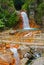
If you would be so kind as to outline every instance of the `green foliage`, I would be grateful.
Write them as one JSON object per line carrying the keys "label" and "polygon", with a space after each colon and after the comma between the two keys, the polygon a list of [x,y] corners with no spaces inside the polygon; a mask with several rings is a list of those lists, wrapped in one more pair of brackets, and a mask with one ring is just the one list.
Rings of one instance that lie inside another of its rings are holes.
{"label": "green foliage", "polygon": [[11,27],[15,26],[18,20],[18,16],[17,15],[14,7],[13,0],[0,0],[0,18],[3,22],[6,27]]}
{"label": "green foliage", "polygon": [[42,3],[44,1],[42,0],[37,0],[37,3],[38,5]]}
{"label": "green foliage", "polygon": [[26,3],[22,6],[23,11],[24,10],[27,10],[28,6]]}
{"label": "green foliage", "polygon": [[44,16],[44,2],[42,3],[38,6],[37,10],[40,16]]}
{"label": "green foliage", "polygon": [[[28,15],[29,13],[32,5],[33,6],[34,5],[36,0],[0,0],[0,28],[5,27],[3,26],[10,27],[14,27],[18,22],[19,18],[16,12],[15,8],[20,9],[22,8],[22,10],[27,10]],[[34,7],[33,9],[35,13],[35,15],[36,13],[35,18],[38,23],[40,23],[42,22],[42,18],[44,15],[44,4],[43,0],[37,0],[37,7],[36,8]],[[15,7],[14,8],[14,6],[15,6]],[[35,12],[35,11],[36,11],[37,12]]]}
{"label": "green foliage", "polygon": [[3,22],[0,20],[0,28],[1,30],[4,29],[5,26]]}
{"label": "green foliage", "polygon": [[18,22],[19,18],[16,12],[14,12],[10,17],[8,20],[8,26],[10,27],[14,27]]}
{"label": "green foliage", "polygon": [[25,0],[25,2],[23,6],[22,7],[23,10],[26,10],[31,7],[28,6],[30,6],[36,1],[34,0]]}
{"label": "green foliage", "polygon": [[27,2],[25,1],[24,5],[22,7],[23,10],[27,10],[28,8],[28,0]]}
{"label": "green foliage", "polygon": [[37,8],[36,19],[37,23],[41,24],[42,22],[42,18],[44,15],[44,2],[40,4]]}

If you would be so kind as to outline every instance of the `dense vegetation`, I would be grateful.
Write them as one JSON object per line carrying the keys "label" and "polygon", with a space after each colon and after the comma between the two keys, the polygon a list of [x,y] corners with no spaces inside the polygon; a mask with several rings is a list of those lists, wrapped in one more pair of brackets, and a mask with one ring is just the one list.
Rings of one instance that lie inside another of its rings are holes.
{"label": "dense vegetation", "polygon": [[10,27],[8,28],[15,27],[17,25],[19,18],[19,17],[16,12],[16,10],[26,10],[28,14],[29,18],[30,16],[30,10],[33,10],[34,11],[34,15],[35,21],[36,22],[39,24],[40,24],[44,23],[42,22],[43,20],[41,19],[44,19],[44,0],[0,0],[0,29],[4,28],[5,27]]}
{"label": "dense vegetation", "polygon": [[18,21],[18,17],[16,11],[14,7],[13,0],[0,0],[0,27],[1,29],[3,24],[4,27],[10,27],[8,28],[15,26],[15,23],[16,25]]}

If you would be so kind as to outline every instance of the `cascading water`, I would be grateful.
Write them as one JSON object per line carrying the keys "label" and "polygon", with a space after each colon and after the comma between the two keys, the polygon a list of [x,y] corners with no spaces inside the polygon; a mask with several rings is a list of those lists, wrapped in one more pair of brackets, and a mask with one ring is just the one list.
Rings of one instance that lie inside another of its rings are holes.
{"label": "cascading water", "polygon": [[28,16],[27,16],[26,12],[21,12],[21,14],[23,21],[23,29],[29,29],[30,28]]}
{"label": "cascading water", "polygon": [[19,55],[16,48],[10,48],[10,50],[14,53],[14,57],[16,61],[16,65],[20,65],[20,60]]}

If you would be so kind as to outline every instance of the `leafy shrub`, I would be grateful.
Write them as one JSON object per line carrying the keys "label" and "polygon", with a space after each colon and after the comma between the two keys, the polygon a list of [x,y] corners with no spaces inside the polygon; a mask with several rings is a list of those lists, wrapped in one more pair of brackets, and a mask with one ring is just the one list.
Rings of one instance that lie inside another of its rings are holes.
{"label": "leafy shrub", "polygon": [[15,24],[17,22],[15,22],[17,18],[17,15],[13,12],[15,12],[14,3],[13,5],[13,0],[6,0],[8,1],[4,0],[0,0],[0,18],[3,22],[6,27],[12,27],[14,23]]}
{"label": "leafy shrub", "polygon": [[35,16],[35,18],[37,22],[37,23],[42,24],[42,18],[44,15],[44,2],[40,4],[37,8],[37,12]]}
{"label": "leafy shrub", "polygon": [[19,18],[16,12],[14,12],[10,17],[8,20],[8,25],[6,26],[10,27],[14,27],[18,22]]}
{"label": "leafy shrub", "polygon": [[4,24],[0,19],[0,30],[4,29],[5,25]]}

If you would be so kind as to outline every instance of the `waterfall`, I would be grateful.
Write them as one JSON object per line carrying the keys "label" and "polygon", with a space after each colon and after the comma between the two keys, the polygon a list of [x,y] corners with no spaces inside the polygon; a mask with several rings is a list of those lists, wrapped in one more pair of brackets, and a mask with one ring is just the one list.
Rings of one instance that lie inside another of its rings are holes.
{"label": "waterfall", "polygon": [[20,65],[20,62],[19,55],[16,48],[10,48],[10,50],[14,53],[14,57],[16,61],[16,65]]}
{"label": "waterfall", "polygon": [[30,28],[28,16],[27,16],[26,12],[21,12],[21,14],[23,21],[23,29],[29,29]]}

